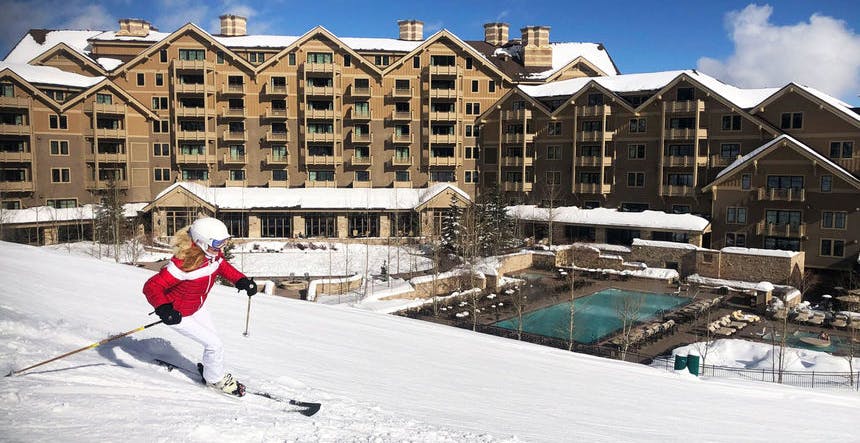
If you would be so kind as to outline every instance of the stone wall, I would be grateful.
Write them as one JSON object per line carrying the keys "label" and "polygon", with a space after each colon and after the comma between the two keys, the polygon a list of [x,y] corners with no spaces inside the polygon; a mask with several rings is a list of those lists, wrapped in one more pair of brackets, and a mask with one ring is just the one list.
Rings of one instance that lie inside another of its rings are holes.
{"label": "stone wall", "polygon": [[789,256],[760,255],[752,254],[729,253],[723,252],[721,256],[720,265],[720,274],[718,278],[730,280],[754,281],[767,281],[777,284],[790,284],[793,273],[800,274],[804,268],[805,254],[802,252]]}
{"label": "stone wall", "polygon": [[682,277],[684,276],[696,273],[696,268],[697,262],[696,257],[697,249],[695,246],[678,243],[678,247],[663,247],[651,245],[639,245],[635,244],[631,246],[631,253],[628,258],[629,261],[641,262],[652,268],[659,268],[676,269]]}
{"label": "stone wall", "polygon": [[[432,275],[414,278],[410,282],[415,290],[411,297],[404,297],[400,295],[394,298],[423,298],[441,295],[446,295],[452,292],[465,290],[470,288],[472,280],[469,276],[468,272],[450,272],[441,274],[435,279],[435,283]],[[486,288],[486,281],[484,277],[476,275],[474,278],[475,287],[482,289]]]}
{"label": "stone wall", "polygon": [[596,247],[579,244],[559,248],[556,252],[556,264],[559,266],[574,266],[582,268],[597,269],[610,269],[621,270],[623,267],[624,260],[620,255],[612,254],[605,254]]}

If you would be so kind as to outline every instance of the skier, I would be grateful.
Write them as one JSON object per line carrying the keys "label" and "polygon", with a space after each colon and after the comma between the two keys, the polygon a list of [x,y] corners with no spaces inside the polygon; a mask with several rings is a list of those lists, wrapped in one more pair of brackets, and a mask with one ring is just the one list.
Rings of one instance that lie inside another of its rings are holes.
{"label": "skier", "polygon": [[181,334],[203,345],[204,349],[202,360],[204,380],[211,386],[226,393],[238,396],[244,396],[244,386],[225,371],[223,344],[218,336],[210,315],[204,303],[218,276],[222,277],[234,284],[238,290],[245,290],[249,298],[257,292],[257,284],[232,266],[223,256],[222,249],[230,235],[225,225],[215,218],[207,217],[196,220],[189,226],[177,232],[174,237],[174,255],[168,264],[144,284],[143,291],[147,299],[163,322]]}

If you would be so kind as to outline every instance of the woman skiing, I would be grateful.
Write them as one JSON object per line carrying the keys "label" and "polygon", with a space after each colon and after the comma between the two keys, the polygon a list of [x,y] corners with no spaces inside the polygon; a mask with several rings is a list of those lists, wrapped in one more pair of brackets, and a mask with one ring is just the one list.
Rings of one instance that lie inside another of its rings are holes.
{"label": "woman skiing", "polygon": [[174,237],[174,255],[168,264],[144,284],[143,291],[147,299],[163,322],[181,334],[203,345],[204,349],[202,360],[204,380],[211,386],[229,394],[244,396],[244,386],[225,371],[223,344],[218,336],[210,315],[203,303],[219,275],[234,284],[237,289],[246,291],[249,297],[257,292],[256,283],[232,266],[223,256],[222,249],[230,235],[225,225],[215,218],[208,217],[196,220],[189,226],[177,232]]}

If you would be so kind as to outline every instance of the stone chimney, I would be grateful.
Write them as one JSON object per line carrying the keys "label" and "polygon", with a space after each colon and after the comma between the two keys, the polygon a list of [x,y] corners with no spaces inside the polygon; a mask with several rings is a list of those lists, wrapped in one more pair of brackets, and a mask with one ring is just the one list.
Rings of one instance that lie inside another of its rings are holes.
{"label": "stone chimney", "polygon": [[399,39],[407,41],[420,41],[424,40],[423,35],[423,22],[419,20],[398,20],[399,32]]}
{"label": "stone chimney", "polygon": [[509,37],[509,24],[507,23],[495,22],[497,23],[488,23],[484,24],[485,42],[494,46],[502,46],[508,43]]}
{"label": "stone chimney", "polygon": [[144,37],[148,35],[151,30],[155,30],[148,21],[140,19],[119,19],[120,30],[115,34],[118,36],[125,36]]}
{"label": "stone chimney", "polygon": [[220,15],[220,35],[230,37],[243,36],[247,35],[247,18],[241,16],[229,14]]}
{"label": "stone chimney", "polygon": [[529,26],[521,28],[522,38],[522,53],[523,65],[527,68],[552,68],[552,49],[549,43],[549,35],[550,27],[546,26]]}

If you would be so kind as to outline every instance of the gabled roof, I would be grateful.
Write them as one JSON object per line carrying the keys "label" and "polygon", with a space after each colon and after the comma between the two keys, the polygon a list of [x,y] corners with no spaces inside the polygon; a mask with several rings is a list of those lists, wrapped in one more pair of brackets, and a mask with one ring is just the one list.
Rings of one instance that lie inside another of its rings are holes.
{"label": "gabled roof", "polygon": [[282,58],[288,53],[314,37],[321,35],[328,39],[348,52],[358,61],[360,61],[376,74],[380,74],[383,72],[376,65],[354,50],[347,45],[332,33],[322,26],[316,26],[302,36],[296,39],[276,54],[272,56],[263,63],[256,67],[256,71],[261,72],[269,66],[275,63]]}
{"label": "gabled roof", "polygon": [[283,188],[209,187],[191,182],[176,182],[157,195],[152,203],[143,208],[144,213],[156,206],[156,202],[178,190],[185,190],[201,202],[221,210],[236,210],[262,208],[321,210],[375,209],[386,210],[413,210],[418,209],[435,197],[449,189],[465,201],[471,200],[468,194],[452,184],[437,184],[428,188]]}
{"label": "gabled roof", "polygon": [[101,75],[105,75],[105,67],[101,65],[92,59],[86,54],[79,51],[63,42],[62,42],[35,57],[28,62],[28,64],[37,65],[41,65],[42,62],[49,59],[59,52],[65,51],[71,56],[85,65],[93,69]]}
{"label": "gabled roof", "polygon": [[399,66],[411,59],[412,56],[416,55],[429,46],[443,38],[447,38],[457,46],[473,56],[475,62],[480,62],[505,80],[511,81],[511,77],[501,70],[484,54],[478,51],[472,46],[468,44],[446,29],[442,29],[425,40],[411,51],[390,65],[381,73],[387,74],[395,69]]}
{"label": "gabled roof", "polygon": [[860,114],[854,111],[850,105],[840,100],[814,88],[807,86],[791,82],[758,104],[752,113],[754,114],[761,111],[787,93],[796,92],[810,100],[821,104],[835,114],[854,125],[860,127]]}
{"label": "gabled roof", "polygon": [[3,68],[1,61],[0,63],[0,78],[9,77],[13,78],[30,92],[34,98],[37,98],[45,103],[50,108],[59,113],[61,105],[52,98],[46,95],[37,87],[18,74],[14,70],[7,68]]}
{"label": "gabled roof", "polygon": [[57,30],[31,29],[28,33],[23,36],[7,55],[3,61],[14,63],[28,63],[50,49],[61,43],[65,44],[72,50],[83,56],[88,57],[89,39],[103,32],[104,31],[78,30]]}
{"label": "gabled roof", "polygon": [[9,69],[28,82],[32,84],[64,86],[82,88],[88,88],[106,78],[102,76],[90,77],[64,71],[54,67],[46,66],[36,66],[16,63],[0,62],[0,70]]}
{"label": "gabled roof", "polygon": [[494,105],[489,107],[481,114],[477,117],[476,121],[482,122],[489,117],[489,115],[501,108],[502,104],[506,103],[512,96],[516,95],[524,99],[529,102],[538,110],[545,113],[548,116],[552,114],[552,110],[548,108],[540,101],[526,94],[518,88],[513,88],[497,100]]}
{"label": "gabled roof", "polygon": [[739,171],[746,165],[781,147],[788,147],[793,149],[824,167],[859,189],[860,189],[860,180],[852,174],[826,157],[816,151],[802,142],[787,134],[783,134],[739,158],[718,173],[716,179],[711,183],[703,187],[703,191],[708,191],[713,187],[718,185],[724,182]]}
{"label": "gabled roof", "polygon": [[100,82],[80,93],[70,100],[61,104],[61,113],[66,111],[93,94],[106,88],[110,89],[116,94],[122,97],[126,102],[139,110],[144,115],[154,120],[158,120],[159,116],[109,79],[105,78]]}
{"label": "gabled roof", "polygon": [[569,68],[579,63],[585,64],[595,70],[599,75],[610,76],[618,75],[619,71],[603,45],[598,43],[563,42],[555,43],[550,43],[552,50],[552,67],[548,69],[530,69],[523,66],[522,61],[522,45],[516,42],[507,44],[503,46],[495,46],[483,41],[467,41],[465,42],[481,53],[509,77],[516,81],[544,82],[553,80]]}

